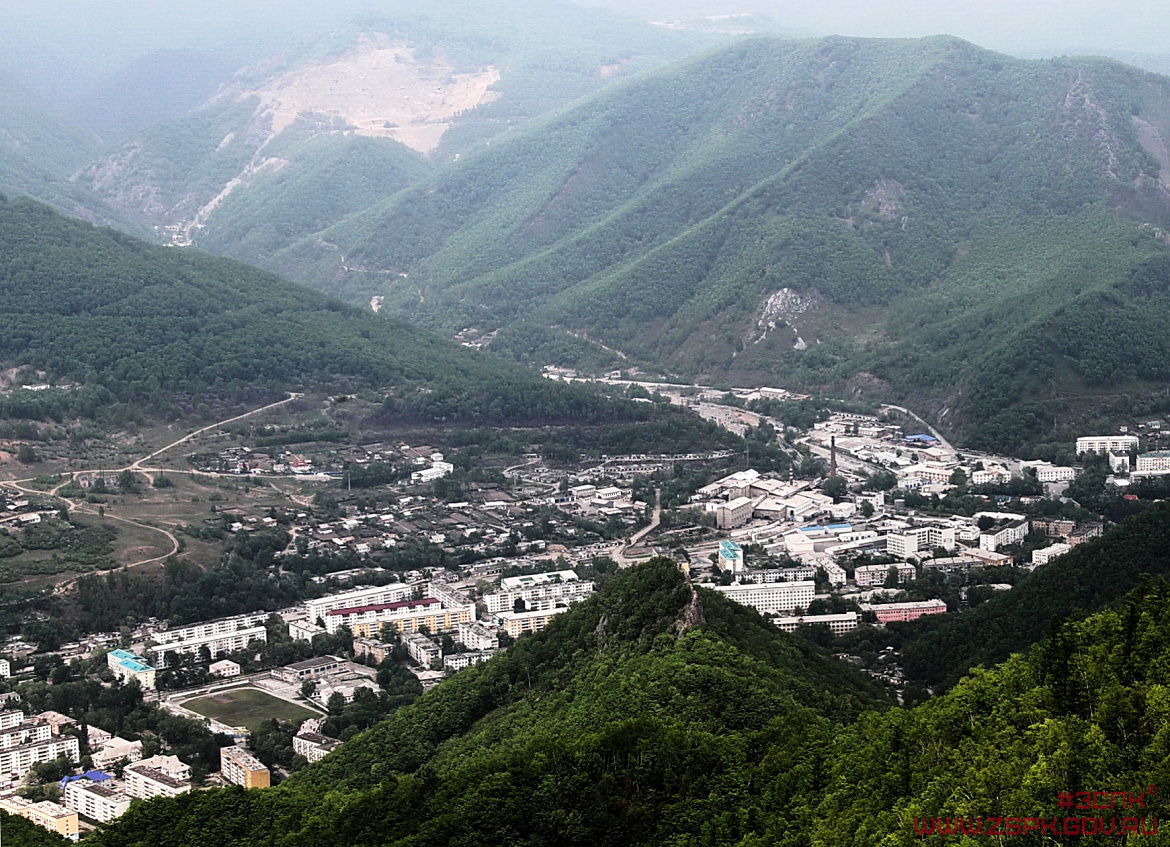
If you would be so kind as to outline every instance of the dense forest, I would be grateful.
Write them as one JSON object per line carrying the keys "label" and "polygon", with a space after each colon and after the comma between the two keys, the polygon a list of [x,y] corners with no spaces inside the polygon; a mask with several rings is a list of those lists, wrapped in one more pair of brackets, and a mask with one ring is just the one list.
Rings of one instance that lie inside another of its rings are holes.
{"label": "dense forest", "polygon": [[[1063,836],[1066,817],[1103,817],[1104,835],[1086,836],[1076,843],[1116,844],[1126,817],[1163,817],[1166,801],[1143,788],[1162,784],[1166,765],[1164,695],[1170,585],[1152,582],[1134,591],[1118,608],[1054,626],[1045,642],[993,669],[976,672],[947,693],[911,710],[893,709],[861,674],[797,637],[778,633],[754,613],[703,590],[696,594],[668,560],[655,560],[620,573],[597,594],[490,662],[457,675],[277,788],[261,791],[219,790],[142,804],[92,839],[104,847],[148,845],[400,845],[915,844],[942,819],[947,834],[958,816],[973,833],[963,843],[998,844],[993,818],[1057,818]],[[1061,811],[1060,791],[1143,791],[1144,809],[1130,813]],[[1023,844],[1052,843],[1035,824],[1015,840]],[[924,843],[957,843],[957,838],[937,833]]]}
{"label": "dense forest", "polygon": [[1170,580],[1170,503],[1160,502],[1112,529],[1102,537],[1079,545],[1056,561],[1037,568],[1008,592],[998,595],[960,615],[906,625],[905,669],[911,678],[933,685],[952,685],[976,665],[991,666],[1043,639],[1055,622],[1059,622],[1078,612],[1089,613],[1116,603],[1141,585],[1145,576]]}
{"label": "dense forest", "polygon": [[293,389],[368,390],[385,397],[385,416],[394,419],[478,424],[571,422],[578,425],[630,423],[673,414],[670,410],[604,397],[582,387],[550,382],[527,370],[460,347],[396,320],[371,314],[239,263],[200,254],[155,247],[123,235],[65,218],[30,200],[0,200],[0,362],[71,388],[0,395],[0,410],[12,417],[52,419],[99,415],[116,406],[167,414],[206,413],[216,405],[274,399]]}
{"label": "dense forest", "polygon": [[[363,302],[382,295],[386,307],[437,327],[491,330],[538,324],[554,335],[539,340],[547,359],[595,363],[599,353],[570,340],[587,336],[642,361],[691,375],[867,392],[877,398],[897,396],[939,413],[973,445],[1012,449],[1052,437],[1054,415],[1069,423],[1110,401],[1164,387],[1166,353],[1156,331],[1168,315],[1165,232],[1170,212],[1158,151],[1170,132],[1170,80],[1103,60],[1022,61],[943,37],[917,41],[752,39],[600,92],[569,110],[543,118],[418,184],[276,253],[271,265],[320,288]],[[505,346],[513,354],[521,337],[512,332]]]}

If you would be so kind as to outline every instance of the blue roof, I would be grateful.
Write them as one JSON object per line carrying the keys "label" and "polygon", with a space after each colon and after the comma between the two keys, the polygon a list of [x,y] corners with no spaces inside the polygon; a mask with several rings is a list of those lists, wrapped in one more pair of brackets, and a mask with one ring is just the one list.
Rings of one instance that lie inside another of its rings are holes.
{"label": "blue roof", "polygon": [[828,524],[826,528],[830,530],[841,531],[848,531],[852,529],[852,524]]}
{"label": "blue roof", "polygon": [[909,435],[905,437],[905,441],[926,442],[935,443],[939,440],[930,435],[924,434],[917,434],[915,435]]}

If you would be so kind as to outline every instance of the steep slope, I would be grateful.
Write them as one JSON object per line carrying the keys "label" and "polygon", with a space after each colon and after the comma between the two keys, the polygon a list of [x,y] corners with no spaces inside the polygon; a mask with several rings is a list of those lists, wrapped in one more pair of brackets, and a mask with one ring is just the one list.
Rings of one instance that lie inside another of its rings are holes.
{"label": "steep slope", "polygon": [[1081,545],[1050,564],[1037,568],[1011,591],[992,598],[964,614],[912,628],[911,640],[905,650],[905,668],[911,677],[932,684],[951,685],[976,665],[991,666],[1043,639],[1054,620],[1062,620],[1076,613],[1088,614],[1119,602],[1139,586],[1146,575],[1170,580],[1170,503],[1163,502],[1115,527],[1103,537]]}
{"label": "steep slope", "polygon": [[90,414],[114,402],[161,411],[193,411],[199,404],[255,398],[304,387],[369,389],[386,392],[388,413],[427,420],[509,422],[633,420],[644,416],[590,392],[553,384],[518,366],[508,366],[397,321],[384,319],[237,262],[156,246],[63,217],[28,199],[8,200],[0,199],[0,365],[44,371],[54,382],[73,382],[77,390],[37,393],[36,398],[4,398],[3,411]]}
{"label": "steep slope", "polygon": [[[943,696],[912,710],[874,709],[847,720],[861,700],[839,701],[814,693],[822,684],[837,694],[861,691],[844,664],[832,672],[822,657],[703,592],[707,622],[681,631],[671,621],[686,607],[688,591],[665,562],[652,562],[623,574],[587,605],[568,612],[545,633],[521,640],[506,656],[455,677],[281,787],[262,791],[218,790],[140,805],[91,840],[100,847],[272,844],[287,845],[610,845],[919,844],[942,816],[947,834],[959,815],[972,835],[937,834],[928,843],[1000,844],[1008,817],[1057,819],[1055,839],[1032,830],[1014,833],[1020,843],[1118,844],[1125,818],[1163,818],[1168,803],[1155,789],[1167,776],[1166,698],[1170,589],[1164,583],[1133,594],[1123,609],[1057,628],[1049,641],[991,671],[980,671]],[[1106,811],[1061,810],[1059,792],[1124,791],[1140,793],[1144,807]],[[1077,839],[1083,817],[1102,818],[1104,834]],[[1079,830],[1065,842],[1066,818]]]}
{"label": "steep slope", "polygon": [[[501,131],[639,70],[684,56],[712,36],[671,32],[613,13],[517,0],[485,6],[456,0],[410,2],[242,70],[199,108],[148,128],[87,167],[80,180],[127,215],[166,234],[177,244],[194,243],[250,261],[265,261],[270,251],[387,197],[428,173],[428,160],[444,161],[486,142]],[[323,169],[346,176],[339,182],[321,179]],[[280,229],[265,221],[279,218]]]}
{"label": "steep slope", "polygon": [[[1038,405],[1121,385],[1122,394],[1164,380],[1163,352],[1147,349],[1145,332],[1162,320],[1170,171],[1165,139],[1170,137],[1170,81],[1104,60],[1021,61],[951,39],[786,41],[762,37],[610,90],[499,143],[372,209],[358,214],[277,256],[277,266],[319,287],[365,301],[376,294],[405,315],[443,327],[491,330],[525,319],[586,334],[633,356],[687,373],[871,389],[935,406],[939,418],[983,445],[1016,446],[1052,425]],[[1103,338],[1121,339],[1102,361]],[[1027,373],[1011,364],[1027,353]]]}

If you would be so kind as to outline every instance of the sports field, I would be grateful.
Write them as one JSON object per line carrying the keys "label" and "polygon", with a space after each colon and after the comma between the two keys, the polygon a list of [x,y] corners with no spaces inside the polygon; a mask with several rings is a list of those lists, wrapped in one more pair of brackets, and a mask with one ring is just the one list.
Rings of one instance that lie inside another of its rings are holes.
{"label": "sports field", "polygon": [[317,713],[253,688],[239,688],[220,692],[181,703],[185,708],[228,725],[246,727],[250,731],[255,730],[262,721],[274,718],[282,720],[298,721],[318,716]]}

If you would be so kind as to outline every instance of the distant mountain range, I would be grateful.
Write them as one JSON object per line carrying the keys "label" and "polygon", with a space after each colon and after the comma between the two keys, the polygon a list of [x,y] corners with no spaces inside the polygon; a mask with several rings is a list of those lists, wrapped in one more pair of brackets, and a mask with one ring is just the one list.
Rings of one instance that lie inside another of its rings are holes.
{"label": "distant mountain range", "polygon": [[181,118],[154,125],[121,147],[77,166],[70,181],[9,181],[59,207],[250,261],[330,293],[441,330],[500,335],[500,349],[531,363],[626,360],[716,382],[766,382],[913,404],[970,446],[1014,450],[1134,415],[1170,413],[1170,298],[1170,80],[1108,60],[1017,60],[948,37],[902,40],[750,38],[662,68],[665,60],[726,37],[645,25],[617,38],[618,19],[572,11],[539,31],[513,31],[498,14],[489,30],[475,32],[476,18],[444,36],[440,19],[415,9],[409,22],[374,21],[237,74],[209,103]]}
{"label": "distant mountain range", "polygon": [[1053,417],[1082,422],[1110,403],[1165,390],[1168,368],[1165,327],[1170,185],[1170,80],[1104,60],[1020,61],[949,38],[880,42],[839,38],[796,42],[760,37],[631,81],[499,140],[489,149],[276,254],[272,266],[352,299],[384,296],[386,307],[435,326],[493,331],[522,321],[557,327],[680,372],[703,377],[778,382],[915,402],[975,445],[1011,448],[1053,435]]}

